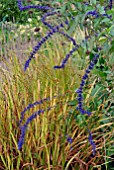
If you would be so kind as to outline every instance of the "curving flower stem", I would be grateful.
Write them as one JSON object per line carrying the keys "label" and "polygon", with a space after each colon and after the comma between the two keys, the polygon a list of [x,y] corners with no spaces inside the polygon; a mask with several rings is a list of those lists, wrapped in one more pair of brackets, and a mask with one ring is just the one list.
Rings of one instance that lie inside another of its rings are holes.
{"label": "curving flower stem", "polygon": [[81,81],[79,89],[76,91],[78,94],[78,99],[77,97],[78,103],[78,105],[77,109],[79,110],[81,114],[86,114],[90,116],[92,113],[86,110],[84,110],[83,105],[83,95],[82,97],[83,92],[83,88],[86,82],[85,82],[88,77],[88,76],[90,73],[90,72],[94,67],[94,66],[96,63],[99,57],[99,54],[95,54],[95,56],[92,61],[91,61],[89,66],[88,67],[85,71],[85,73],[82,78],[82,81]]}
{"label": "curving flower stem", "polygon": [[[41,20],[42,20],[42,23],[50,29],[52,30],[53,28],[53,26],[47,22],[46,23],[46,18],[52,15],[59,14],[59,12],[52,11],[54,12],[48,12],[43,16]],[[58,32],[67,38],[71,41],[72,41],[72,42],[74,46],[77,45],[75,39],[70,36],[62,31],[60,30],[58,30]],[[69,23],[67,19],[64,23],[67,25],[69,25]]]}
{"label": "curving flower stem", "polygon": [[61,94],[50,97],[52,98],[49,97],[41,99],[43,100],[37,101],[28,105],[21,113],[21,117],[19,123],[19,125],[20,127],[24,118],[25,112],[26,112],[32,108],[37,105],[41,105],[42,104],[46,101],[50,101],[55,98],[67,95],[68,94],[70,93],[68,92],[64,93],[66,94]]}
{"label": "curving flower stem", "polygon": [[48,111],[57,106],[53,106],[51,107],[50,107],[46,109],[42,110],[38,110],[38,111],[33,113],[26,121],[24,125],[20,127],[21,131],[21,133],[18,143],[18,149],[19,151],[22,147],[24,143],[25,136],[27,128],[30,122],[34,119],[39,115],[42,113],[44,113],[44,111]]}
{"label": "curving flower stem", "polygon": [[68,60],[71,56],[79,47],[79,45],[76,45],[66,56],[64,60],[63,58],[62,64],[60,66],[56,65],[58,66],[54,66],[54,69],[59,69],[64,68]]}
{"label": "curving flower stem", "polygon": [[88,139],[92,147],[93,155],[94,156],[95,156],[96,148],[96,146],[93,140],[92,135],[92,134],[88,128],[88,131],[89,135]]}
{"label": "curving flower stem", "polygon": [[31,9],[32,8],[33,9],[46,10],[54,10],[54,8],[51,8],[47,6],[34,5],[24,6],[22,4],[22,0],[18,0],[18,7],[21,11]]}
{"label": "curving flower stem", "polygon": [[62,26],[63,28],[63,24],[61,22],[61,24],[53,28],[53,30],[51,30],[51,31],[47,33],[47,35],[40,40],[37,45],[33,48],[33,52],[31,52],[31,54],[26,62],[24,67],[24,71],[26,71],[26,70],[29,66],[31,59],[35,57],[34,56],[36,53],[40,48],[47,40],[48,39],[52,37],[52,35],[54,35],[57,31],[58,33],[58,31]]}
{"label": "curving flower stem", "polygon": [[[42,21],[44,25],[49,26],[47,27],[51,29],[51,30],[46,36],[39,41],[37,45],[33,48],[33,52],[31,52],[31,54],[26,62],[24,66],[24,71],[26,71],[26,70],[29,66],[30,62],[38,50],[39,50],[43,43],[54,34],[57,32],[58,32],[66,37],[71,41],[72,41],[72,42],[75,47],[75,48],[72,49],[66,57],[62,63],[62,65],[60,66],[56,66],[53,68],[64,68],[65,65],[68,59],[78,47],[78,45],[77,45],[75,40],[67,34],[62,31],[59,30],[59,27],[63,27],[63,26],[62,22],[59,26],[54,27],[49,24],[45,21],[47,17],[55,14],[59,14],[59,12],[57,12],[53,11],[55,9],[51,8],[47,7],[49,6],[34,6],[32,5],[23,7],[22,4],[21,0],[18,0],[18,6],[20,10],[26,10],[32,8],[36,8],[41,10],[45,9],[46,10],[52,9],[51,10],[54,12],[50,12],[46,13],[42,18]],[[66,19],[65,24],[68,25],[69,25],[68,21]]]}

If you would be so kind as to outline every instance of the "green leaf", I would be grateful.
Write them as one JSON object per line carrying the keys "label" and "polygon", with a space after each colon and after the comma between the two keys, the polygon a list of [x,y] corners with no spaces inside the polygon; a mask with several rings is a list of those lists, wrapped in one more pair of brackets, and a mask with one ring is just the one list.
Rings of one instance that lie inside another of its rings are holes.
{"label": "green leaf", "polygon": [[100,22],[103,23],[107,23],[111,20],[109,18],[105,18]]}
{"label": "green leaf", "polygon": [[72,100],[74,101],[71,101],[67,104],[70,106],[76,106],[76,100]]}
{"label": "green leaf", "polygon": [[94,5],[96,5],[96,0],[90,0],[90,3]]}
{"label": "green leaf", "polygon": [[86,120],[85,115],[80,114],[76,117],[76,121],[80,127],[82,127],[86,126]]}
{"label": "green leaf", "polygon": [[77,2],[76,5],[79,10],[82,11],[82,6],[80,2]]}
{"label": "green leaf", "polygon": [[114,35],[114,25],[112,25],[110,29],[110,33],[113,37]]}

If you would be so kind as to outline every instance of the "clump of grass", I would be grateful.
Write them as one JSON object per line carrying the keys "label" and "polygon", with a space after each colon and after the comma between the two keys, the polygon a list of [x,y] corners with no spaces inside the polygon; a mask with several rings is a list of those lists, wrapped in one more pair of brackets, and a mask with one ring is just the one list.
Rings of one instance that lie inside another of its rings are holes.
{"label": "clump of grass", "polygon": [[[1,169],[28,169],[30,166],[30,169],[68,169],[68,167],[72,167],[72,169],[92,169],[93,167],[102,167],[102,164],[107,164],[106,159],[106,148],[108,144],[112,144],[112,140],[110,140],[113,130],[109,131],[109,127],[113,125],[112,119],[112,117],[104,118],[102,116],[103,107],[100,108],[94,107],[93,113],[89,118],[85,115],[81,115],[76,109],[77,106],[75,89],[79,87],[81,80],[80,74],[82,76],[84,72],[83,67],[79,69],[80,58],[74,66],[71,59],[63,70],[54,70],[53,66],[58,63],[59,64],[71,47],[71,46],[67,44],[67,49],[65,44],[62,43],[67,40],[56,35],[52,40],[45,44],[45,45],[35,57],[37,57],[32,62],[27,72],[23,72],[22,63],[19,61],[17,56],[14,51],[9,51],[9,62],[3,60],[9,70],[0,69],[2,81],[1,80],[0,103],[0,108],[1,112],[0,117],[1,122],[0,125],[0,155],[1,159],[0,163]],[[44,102],[42,105],[38,105],[26,112],[23,122],[24,123],[29,116],[34,112],[40,109],[44,109],[49,107],[56,106],[55,108],[45,112],[39,116],[29,125],[25,139],[25,143],[21,151],[18,151],[17,144],[20,135],[19,124],[20,114],[28,104],[42,99],[50,96],[51,100]],[[92,148],[88,143],[88,136],[87,127],[91,129],[96,146],[96,153],[95,157],[92,157]],[[87,107],[90,107],[90,100],[96,98],[96,93],[91,97],[90,93],[93,89],[96,82],[86,85],[91,87],[87,96],[85,92]],[[73,139],[71,146],[67,141],[66,134]],[[93,82],[94,77],[91,76],[90,82]],[[59,97],[53,98],[54,94]],[[106,121],[105,125],[100,123]],[[106,101],[104,99],[103,105]],[[78,53],[74,54],[78,56]]]}
{"label": "clump of grass", "polygon": [[[1,68],[2,82],[1,90],[0,95],[0,107],[1,112],[0,117],[1,122],[0,125],[0,139],[1,153],[0,151],[1,162],[0,160],[1,169],[28,169],[30,166],[30,169],[63,169],[67,168],[71,166],[75,169],[84,168],[88,169],[94,166],[101,165],[104,161],[105,152],[103,150],[104,142],[107,143],[111,134],[111,132],[105,135],[105,141],[104,136],[100,134],[101,127],[98,121],[102,118],[102,114],[98,112],[94,114],[89,118],[85,117],[80,117],[78,111],[75,111],[75,107],[70,102],[75,100],[76,96],[74,92],[77,87],[78,89],[81,79],[79,76],[78,66],[73,67],[71,59],[68,64],[64,70],[53,70],[54,63],[60,62],[60,58],[65,56],[65,52],[61,44],[57,41],[58,37],[56,37],[56,45],[54,42],[52,49],[51,49],[49,44],[46,44],[45,49],[42,49],[40,53],[36,55],[36,59],[25,74],[23,71],[21,66],[14,52],[10,58],[10,63],[5,62],[7,66],[10,66],[10,72],[6,70]],[[40,109],[46,108],[55,105],[57,107],[45,112],[39,116],[29,125],[25,140],[25,143],[23,147],[21,153],[17,148],[17,143],[20,134],[19,125],[20,114],[25,107],[30,103],[41,99],[45,97],[49,97],[52,99],[48,102],[44,102],[42,106],[36,106],[29,111],[25,114],[24,121],[34,112]],[[97,151],[96,156],[92,159],[91,152],[91,146],[88,145],[87,134],[85,122],[87,122],[92,131],[95,141],[97,147]],[[67,142],[66,138],[66,134],[73,138],[73,143],[71,145]],[[52,98],[53,95],[57,95],[59,94],[65,94],[56,98]],[[112,124],[108,123],[103,126],[107,128]],[[94,121],[96,123],[94,126]],[[99,151],[102,150],[102,153]]]}

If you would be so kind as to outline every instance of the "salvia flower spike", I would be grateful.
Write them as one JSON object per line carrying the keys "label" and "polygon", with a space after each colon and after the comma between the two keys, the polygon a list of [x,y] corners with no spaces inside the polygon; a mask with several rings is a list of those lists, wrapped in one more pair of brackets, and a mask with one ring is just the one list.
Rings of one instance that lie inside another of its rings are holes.
{"label": "salvia flower spike", "polygon": [[48,111],[57,106],[55,105],[56,106],[52,106],[46,109],[42,110],[38,110],[38,111],[33,113],[26,121],[24,125],[20,127],[21,131],[21,133],[18,143],[18,149],[19,151],[22,147],[24,143],[25,136],[27,128],[29,124],[30,123],[31,123],[33,119],[34,119],[39,115],[42,113],[44,113],[44,111]]}
{"label": "salvia flower spike", "polygon": [[54,10],[54,8],[51,8],[47,6],[33,5],[24,6],[23,8],[22,4],[22,0],[18,0],[18,6],[21,11],[26,10],[33,8],[33,9],[46,10]]}
{"label": "salvia flower spike", "polygon": [[43,104],[44,101],[50,100],[49,96],[48,98],[45,98],[39,101],[37,101],[33,103],[28,105],[21,113],[21,117],[19,123],[19,125],[21,125],[23,118],[24,120],[24,115],[26,111],[30,110],[32,108],[37,105]]}
{"label": "salvia flower spike", "polygon": [[37,105],[40,105],[47,101],[51,101],[52,99],[57,98],[63,96],[65,96],[68,92],[64,94],[55,95],[50,98],[51,97],[44,98],[39,101],[33,102],[35,103],[30,103],[21,113],[21,117],[19,123],[20,127],[21,125],[21,124],[24,118],[25,112],[26,112],[32,108]]}
{"label": "salvia flower spike", "polygon": [[79,89],[76,91],[78,94],[77,101],[78,99],[78,105],[77,109],[79,110],[81,114],[86,114],[90,116],[91,114],[92,113],[88,111],[83,109],[83,94],[82,96],[83,92],[83,88],[85,84],[86,79],[87,79],[90,72],[94,67],[95,64],[98,59],[99,55],[100,54],[95,54],[95,56],[92,61],[91,61],[89,66],[88,67],[85,71],[85,73],[82,78],[82,81],[81,81]]}
{"label": "salvia flower spike", "polygon": [[92,147],[93,155],[94,156],[95,156],[96,148],[96,146],[94,142],[92,136],[92,132],[91,134],[90,130],[87,131],[89,131],[89,135],[88,139]]}
{"label": "salvia flower spike", "polygon": [[[98,18],[100,16],[96,10],[92,10],[94,11],[90,11],[86,13],[86,16],[90,15],[96,17],[94,18]],[[112,18],[112,15],[109,15],[105,13],[101,15],[108,18],[110,18],[108,19]],[[106,11],[105,8],[104,11]],[[110,6],[110,8],[111,8],[111,7]]]}
{"label": "salvia flower spike", "polygon": [[26,71],[26,70],[29,66],[31,59],[35,57],[34,56],[36,53],[40,48],[47,40],[48,39],[52,37],[52,35],[56,33],[57,31],[58,33],[59,28],[64,26],[61,24],[60,25],[53,28],[53,30],[49,31],[45,37],[43,37],[33,49],[33,51],[29,57],[29,58],[26,62],[24,67],[24,71]]}
{"label": "salvia flower spike", "polygon": [[[53,29],[53,26],[47,22],[46,23],[46,18],[49,16],[54,15],[59,13],[57,12],[56,12],[52,11],[54,12],[49,12],[45,14],[42,18],[42,23],[50,29]],[[75,39],[70,36],[62,31],[60,30],[58,30],[58,32],[67,38],[71,41],[72,41],[73,45],[76,45],[76,43]],[[68,25],[69,25],[69,23],[66,19],[65,24]],[[67,22],[66,23],[66,21],[67,21]]]}
{"label": "salvia flower spike", "polygon": [[54,66],[54,69],[60,69],[65,67],[65,65],[70,57],[79,47],[77,44],[71,51],[67,54],[65,59],[63,59],[62,63],[60,66],[56,65],[58,66]]}
{"label": "salvia flower spike", "polygon": [[23,144],[24,144],[24,140],[27,128],[29,123],[35,118],[36,118],[37,115],[39,115],[45,111],[43,110],[39,110],[39,111],[34,113],[27,119],[26,123],[22,126],[21,127],[21,133],[18,143],[18,150],[20,150],[21,149]]}

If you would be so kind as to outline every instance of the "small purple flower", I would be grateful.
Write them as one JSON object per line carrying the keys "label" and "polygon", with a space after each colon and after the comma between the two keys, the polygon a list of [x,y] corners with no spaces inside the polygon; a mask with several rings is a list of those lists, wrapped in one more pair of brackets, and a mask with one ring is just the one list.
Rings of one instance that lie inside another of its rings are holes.
{"label": "small purple flower", "polygon": [[112,7],[112,0],[109,0],[109,8],[111,11]]}
{"label": "small purple flower", "polygon": [[[67,139],[67,142],[71,145],[73,141],[73,140],[70,136],[66,135]],[[70,145],[70,150],[72,150],[72,147]]]}
{"label": "small purple flower", "polygon": [[98,12],[95,10],[91,11],[90,11],[86,13],[86,16],[91,15],[97,17],[98,17]]}
{"label": "small purple flower", "polygon": [[89,77],[88,76],[87,74],[83,74],[85,75],[81,78],[84,80],[85,80]]}
{"label": "small purple flower", "polygon": [[105,16],[110,19],[111,17],[112,19],[112,15],[104,14],[101,15],[104,16]]}
{"label": "small purple flower", "polygon": [[66,18],[65,24],[68,25],[69,25],[69,22]]}
{"label": "small purple flower", "polygon": [[71,137],[67,137],[67,141],[71,144],[72,144],[73,140]]}
{"label": "small purple flower", "polygon": [[89,2],[87,2],[83,3],[87,6],[89,5]]}

